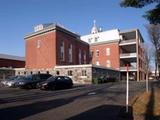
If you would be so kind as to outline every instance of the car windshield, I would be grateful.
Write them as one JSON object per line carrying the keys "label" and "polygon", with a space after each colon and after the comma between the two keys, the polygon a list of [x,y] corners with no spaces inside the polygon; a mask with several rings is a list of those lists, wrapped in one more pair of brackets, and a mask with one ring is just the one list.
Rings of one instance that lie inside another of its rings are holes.
{"label": "car windshield", "polygon": [[14,80],[18,77],[16,76],[12,76],[7,79],[8,81],[13,80]]}
{"label": "car windshield", "polygon": [[28,75],[26,78],[25,76],[25,80],[32,80],[32,75]]}
{"label": "car windshield", "polygon": [[22,80],[23,79],[24,81],[25,77],[26,76],[18,76],[16,80]]}
{"label": "car windshield", "polygon": [[48,81],[54,81],[56,78],[56,76],[51,76],[51,77],[46,80]]}

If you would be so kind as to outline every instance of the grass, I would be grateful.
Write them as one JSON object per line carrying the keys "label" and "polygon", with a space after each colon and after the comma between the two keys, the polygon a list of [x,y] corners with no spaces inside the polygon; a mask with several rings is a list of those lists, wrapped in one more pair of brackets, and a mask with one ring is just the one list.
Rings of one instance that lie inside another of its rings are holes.
{"label": "grass", "polygon": [[153,88],[152,90],[147,93],[148,92],[146,92],[139,96],[139,97],[135,102],[132,107],[133,107],[133,110],[134,120],[160,120],[160,88]]}

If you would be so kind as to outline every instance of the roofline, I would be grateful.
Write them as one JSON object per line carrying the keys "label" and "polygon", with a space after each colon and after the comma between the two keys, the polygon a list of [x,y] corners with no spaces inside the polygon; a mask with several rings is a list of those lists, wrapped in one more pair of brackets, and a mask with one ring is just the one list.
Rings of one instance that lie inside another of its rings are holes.
{"label": "roofline", "polygon": [[120,30],[120,34],[127,33],[128,32],[132,32],[137,31],[142,39],[142,42],[144,42],[144,40],[139,29],[135,28],[136,29],[132,29],[121,31]]}
{"label": "roofline", "polygon": [[52,31],[57,30],[62,31],[73,36],[73,37],[80,38],[80,35],[77,34],[70,31],[55,24],[53,24],[47,27],[42,30],[36,32],[30,33],[26,35],[25,35],[24,39],[27,39],[35,36],[38,35],[45,33],[49,31]]}
{"label": "roofline", "polygon": [[130,32],[138,31],[138,29],[136,28],[134,29],[122,30],[121,32],[121,29],[119,33],[121,33],[119,34]]}
{"label": "roofline", "polygon": [[4,54],[0,54],[0,59],[4,59],[13,60],[21,61],[25,61],[25,57],[21,57],[12,55]]}
{"label": "roofline", "polygon": [[119,31],[119,29],[118,28],[107,30],[93,34],[91,33],[85,35],[81,35],[81,37],[91,36],[94,35],[99,34],[105,32],[116,30]]}
{"label": "roofline", "polygon": [[102,43],[102,45],[106,43],[106,44],[115,43],[119,42],[119,39],[114,39],[116,40],[112,40],[99,42],[89,44],[90,46],[101,45]]}

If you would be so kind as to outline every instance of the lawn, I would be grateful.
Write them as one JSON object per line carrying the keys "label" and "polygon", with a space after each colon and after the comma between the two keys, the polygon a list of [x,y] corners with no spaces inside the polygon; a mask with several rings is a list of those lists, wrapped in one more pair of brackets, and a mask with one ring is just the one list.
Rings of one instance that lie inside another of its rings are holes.
{"label": "lawn", "polygon": [[148,92],[149,93],[145,92],[141,95],[139,97],[135,102],[132,107],[133,107],[133,112],[134,120],[160,120],[160,88],[158,87],[152,87],[152,89]]}

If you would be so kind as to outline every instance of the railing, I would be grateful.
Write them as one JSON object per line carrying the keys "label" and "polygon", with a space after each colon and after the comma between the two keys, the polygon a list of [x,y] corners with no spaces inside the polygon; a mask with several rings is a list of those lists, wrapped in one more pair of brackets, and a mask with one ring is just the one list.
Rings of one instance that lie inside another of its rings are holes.
{"label": "railing", "polygon": [[[129,66],[128,69],[130,71],[136,71],[137,69],[137,67],[135,66]],[[120,67],[120,70],[123,71],[127,71],[127,68],[123,66],[124,67]]]}
{"label": "railing", "polygon": [[120,41],[120,45],[132,43],[136,43],[136,39],[132,39],[130,40],[122,40]]}
{"label": "railing", "polygon": [[124,58],[129,57],[137,57],[137,53],[121,53],[120,56],[120,58],[123,58],[126,57]]}

